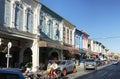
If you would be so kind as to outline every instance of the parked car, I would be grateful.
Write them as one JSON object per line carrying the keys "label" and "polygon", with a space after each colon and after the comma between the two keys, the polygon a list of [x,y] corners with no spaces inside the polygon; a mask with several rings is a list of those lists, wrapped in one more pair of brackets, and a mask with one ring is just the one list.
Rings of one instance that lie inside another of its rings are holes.
{"label": "parked car", "polygon": [[65,75],[66,77],[67,73],[72,72],[77,72],[76,66],[74,62],[71,60],[61,60],[56,63],[58,63],[58,67],[61,71],[61,73],[64,77]]}
{"label": "parked car", "polygon": [[111,60],[111,61],[113,65],[117,65],[119,63],[118,60],[114,59],[115,60]]}
{"label": "parked car", "polygon": [[0,79],[25,79],[25,78],[19,70],[15,69],[0,69]]}
{"label": "parked car", "polygon": [[103,65],[102,64],[100,60],[96,60],[97,66]]}
{"label": "parked car", "polygon": [[85,71],[87,69],[95,69],[96,71],[97,67],[97,62],[93,59],[86,59],[84,62],[84,67]]}

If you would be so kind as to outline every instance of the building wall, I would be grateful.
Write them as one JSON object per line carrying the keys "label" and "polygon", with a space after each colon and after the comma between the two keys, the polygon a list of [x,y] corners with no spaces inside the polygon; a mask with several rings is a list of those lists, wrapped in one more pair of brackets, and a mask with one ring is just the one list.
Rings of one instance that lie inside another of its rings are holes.
{"label": "building wall", "polygon": [[[30,38],[30,39],[27,37],[20,35],[16,34],[15,33],[13,37],[13,34],[10,34],[5,37],[6,38],[10,37],[14,39],[18,39],[19,41],[24,41],[20,39],[28,40],[26,41],[30,44],[27,44],[27,48],[28,47],[31,48],[33,55],[32,63],[33,61],[34,65],[33,63],[33,69],[37,66],[39,65],[39,60],[37,59],[39,59],[38,55],[39,53],[38,49],[39,47],[37,41],[38,43],[38,38],[37,34],[38,30],[37,27],[38,29],[38,20],[37,22],[38,18],[37,19],[38,12],[38,8],[41,8],[40,3],[38,6],[38,3],[33,0],[0,0],[0,4],[1,8],[0,13],[0,20],[1,18],[0,22],[1,26],[0,27],[9,27],[10,29],[14,29],[19,32],[27,34],[27,33],[31,34],[35,34],[36,36],[34,38]],[[20,57],[24,51],[21,52],[22,48],[21,47],[20,54],[21,54]],[[20,63],[21,62],[24,60],[20,59]],[[14,31],[10,31],[11,33]],[[5,35],[7,34],[2,34]],[[26,44],[24,44],[25,45],[26,47]],[[19,36],[19,39],[18,38]],[[31,41],[33,42],[30,42]]]}
{"label": "building wall", "polygon": [[74,44],[74,30],[75,26],[66,20],[64,20],[63,23],[63,42],[65,43],[73,46]]}
{"label": "building wall", "polygon": [[11,18],[10,20],[11,14],[11,1],[9,0],[1,0],[0,3],[1,10],[0,11],[0,17],[1,21],[0,19],[0,24],[2,24],[6,26],[9,26],[10,24]]}
{"label": "building wall", "polygon": [[75,39],[74,43],[76,49],[77,47],[79,49],[83,47],[82,44],[83,40],[82,39],[82,32],[76,29],[74,35],[74,41]]}
{"label": "building wall", "polygon": [[33,0],[1,0],[0,4],[1,8],[0,14],[1,16],[0,15],[1,21],[0,19],[0,24],[5,25],[3,26],[14,28],[20,31],[24,31],[27,32],[25,31],[32,33],[36,33],[36,30],[38,23],[36,25],[37,20],[36,17],[37,19],[36,15],[38,15],[37,12],[37,4],[36,6],[37,2],[36,4]]}
{"label": "building wall", "polygon": [[106,53],[106,49],[107,49],[103,44],[97,41],[93,40],[88,40],[91,41],[91,45],[90,43],[91,47],[91,51],[104,54]]}
{"label": "building wall", "polygon": [[62,36],[61,35],[62,30],[61,32],[62,28],[61,24],[62,22],[62,18],[58,15],[53,12],[48,8],[43,5],[42,6],[40,14],[40,20],[39,18],[40,28],[42,30],[39,30],[47,36],[45,37],[47,37],[53,40],[61,41]]}
{"label": "building wall", "polygon": [[88,49],[88,35],[83,34],[83,38],[82,36],[83,42],[83,49]]}

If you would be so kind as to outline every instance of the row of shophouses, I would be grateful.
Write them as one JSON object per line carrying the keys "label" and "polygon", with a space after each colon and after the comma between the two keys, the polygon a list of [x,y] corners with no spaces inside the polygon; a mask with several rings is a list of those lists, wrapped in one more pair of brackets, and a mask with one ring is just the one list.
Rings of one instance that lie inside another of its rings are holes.
{"label": "row of shophouses", "polygon": [[106,57],[109,51],[103,44],[95,40],[89,39],[90,35],[83,31],[77,28],[80,25],[76,26],[67,20],[50,9],[41,3],[35,0],[0,0],[0,63],[1,66],[6,66],[6,57],[8,45],[8,41],[12,43],[12,47],[10,49],[10,53],[12,56],[10,59],[10,67],[15,67],[20,64],[25,64],[28,62],[32,62],[33,70],[36,70],[36,65],[37,67],[41,63],[47,64],[48,60],[55,58],[59,59],[57,60],[71,59],[75,60],[77,63],[75,64],[77,64],[83,61],[83,59],[90,57],[98,58],[102,60]]}

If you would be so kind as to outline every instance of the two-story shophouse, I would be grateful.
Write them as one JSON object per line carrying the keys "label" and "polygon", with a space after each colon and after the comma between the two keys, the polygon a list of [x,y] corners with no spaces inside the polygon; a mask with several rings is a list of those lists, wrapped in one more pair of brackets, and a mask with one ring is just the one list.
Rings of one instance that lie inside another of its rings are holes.
{"label": "two-story shophouse", "polygon": [[75,41],[74,36],[75,28],[76,28],[73,24],[68,21],[64,19],[63,24],[63,55],[64,59],[75,59],[77,54],[78,56],[80,54],[78,50],[74,48],[74,39]]}
{"label": "two-story shophouse", "polygon": [[[43,63],[47,64],[47,61],[55,58],[59,60],[64,59],[70,59],[75,57],[75,53],[79,55],[79,51],[76,51],[75,47],[74,49],[74,38],[75,26],[68,21],[64,19],[60,16],[42,4],[38,2],[35,0],[0,0],[0,45],[0,62],[2,63],[1,67],[6,67],[7,62],[7,58],[5,57],[7,53],[8,47],[8,42],[10,42],[12,43],[12,47],[10,49],[10,55],[12,56],[10,59],[9,67],[18,67],[26,64],[32,62],[32,66],[33,70],[36,70],[36,67],[39,66],[39,63]],[[83,50],[87,50],[87,39],[89,35],[82,31],[81,32],[83,33],[81,38],[79,39],[82,39],[82,48]]]}
{"label": "two-story shophouse", "polygon": [[47,64],[48,62],[48,60],[53,60],[55,58],[59,60],[63,59],[62,50],[62,36],[63,30],[62,32],[63,28],[62,28],[63,26],[62,25],[63,21],[62,23],[63,18],[44,5],[42,4],[41,10],[39,14],[40,17],[39,22],[39,26],[40,24],[39,28],[40,38],[39,43],[40,49],[39,47],[40,53],[40,58],[39,56],[40,62],[40,63],[44,63]]}
{"label": "two-story shophouse", "polygon": [[21,65],[25,65],[28,62],[33,62],[33,68],[34,68],[39,65],[39,61],[38,56],[39,56],[38,41],[37,28],[38,24],[37,19],[39,18],[35,15],[38,15],[39,8],[42,7],[34,0],[0,0],[0,37],[1,41],[0,48],[0,57],[1,67],[6,67],[7,62],[7,58],[5,57],[7,53],[8,47],[8,42],[10,42],[12,43],[12,47],[10,49],[10,55],[12,56],[9,61],[9,67],[17,67]]}
{"label": "two-story shophouse", "polygon": [[48,8],[44,5],[43,4],[40,12],[40,21],[39,19],[40,27],[39,31],[40,33],[40,43],[39,41],[40,49],[39,47],[40,51],[40,57],[39,57],[41,62],[47,64],[47,61],[51,59],[57,58],[59,60],[63,59],[67,59],[78,58],[79,54],[80,56],[79,49],[76,48],[75,50],[74,45],[74,38],[75,26],[71,23],[54,12]]}
{"label": "two-story shophouse", "polygon": [[109,50],[100,42],[90,39],[88,41],[88,47],[91,57],[100,59],[101,60],[106,59],[106,54],[107,54]]}
{"label": "two-story shophouse", "polygon": [[86,57],[86,55],[88,51],[88,46],[87,48],[88,43],[88,39],[89,35],[87,33],[77,29],[76,27],[74,35],[74,45],[75,49],[78,49],[80,53],[80,57],[79,55],[77,58],[79,61],[79,63],[82,63],[83,59],[87,58]]}
{"label": "two-story shophouse", "polygon": [[98,58],[99,54],[101,53],[101,49],[102,43],[99,42],[94,40],[89,39],[88,42],[88,47],[91,58],[92,57]]}

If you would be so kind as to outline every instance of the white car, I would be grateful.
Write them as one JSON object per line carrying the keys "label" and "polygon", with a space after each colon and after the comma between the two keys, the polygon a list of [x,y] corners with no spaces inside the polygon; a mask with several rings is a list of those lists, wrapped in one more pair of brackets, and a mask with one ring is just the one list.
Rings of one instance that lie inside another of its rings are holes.
{"label": "white car", "polygon": [[95,69],[96,71],[97,67],[97,62],[93,59],[86,59],[84,63],[84,67],[85,71],[87,69]]}
{"label": "white car", "polygon": [[114,59],[116,60],[111,60],[112,62],[112,64],[117,65],[118,64],[118,60]]}

